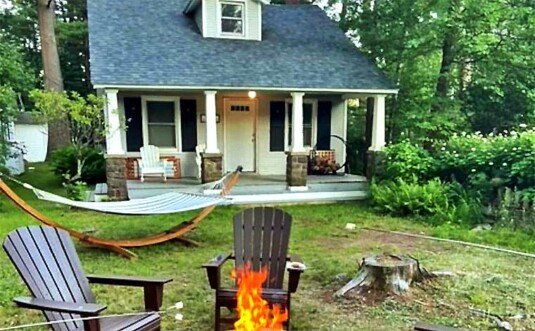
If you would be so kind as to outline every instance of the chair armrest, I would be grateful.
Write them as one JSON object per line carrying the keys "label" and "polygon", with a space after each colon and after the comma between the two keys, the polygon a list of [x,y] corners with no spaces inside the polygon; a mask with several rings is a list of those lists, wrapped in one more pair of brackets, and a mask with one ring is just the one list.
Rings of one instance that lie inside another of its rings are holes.
{"label": "chair armrest", "polygon": [[142,159],[138,159],[137,162],[138,162],[138,166],[139,168],[143,168],[143,163]]}
{"label": "chair armrest", "polygon": [[144,287],[150,285],[162,285],[170,282],[174,279],[170,278],[149,278],[133,276],[114,276],[92,275],[87,275],[88,281],[93,284],[97,284],[114,285],[123,286]]}
{"label": "chair armrest", "polygon": [[206,269],[208,278],[209,279],[210,287],[217,290],[220,288],[220,282],[221,278],[220,271],[222,265],[229,259],[233,258],[232,254],[221,254],[201,266]]}
{"label": "chair armrest", "polygon": [[96,316],[102,311],[108,307],[102,305],[89,303],[82,303],[64,302],[33,298],[29,297],[18,297],[13,300],[17,305],[18,307],[31,309],[51,311],[56,312],[78,314],[82,316]]}
{"label": "chair armrest", "polygon": [[[299,283],[301,274],[306,270],[304,269],[288,267],[287,268],[288,273],[289,271],[288,288],[288,292],[291,293],[295,293],[297,290]],[[287,256],[287,261],[290,262],[296,262],[302,264],[303,264],[302,259],[297,255],[292,255],[288,257]]]}
{"label": "chair armrest", "polygon": [[115,285],[122,286],[143,287],[144,291],[144,295],[145,311],[159,311],[160,308],[163,302],[163,288],[164,284],[171,282],[172,278],[150,278],[136,277],[120,276],[122,277],[114,276],[104,276],[88,275],[87,278],[90,283],[96,284]]}

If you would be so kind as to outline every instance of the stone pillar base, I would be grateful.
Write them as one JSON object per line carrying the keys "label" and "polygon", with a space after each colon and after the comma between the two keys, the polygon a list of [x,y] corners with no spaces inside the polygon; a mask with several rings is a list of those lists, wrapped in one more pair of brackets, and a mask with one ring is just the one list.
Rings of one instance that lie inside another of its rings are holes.
{"label": "stone pillar base", "polygon": [[115,201],[129,200],[127,187],[126,164],[126,155],[106,155],[106,166],[107,188],[107,194],[109,198]]}
{"label": "stone pillar base", "polygon": [[223,160],[223,154],[217,154],[201,153],[202,160],[201,167],[201,179],[202,183],[207,183],[219,180],[223,175],[223,168],[222,164]]}
{"label": "stone pillar base", "polygon": [[309,159],[309,153],[303,152],[296,153],[292,152],[288,152],[287,155],[286,178],[287,185],[291,188],[298,187],[306,188],[307,184],[308,163]]}
{"label": "stone pillar base", "polygon": [[384,154],[382,151],[376,151],[368,150],[367,155],[366,174],[367,180],[371,180],[374,175],[378,172],[379,165],[383,158]]}

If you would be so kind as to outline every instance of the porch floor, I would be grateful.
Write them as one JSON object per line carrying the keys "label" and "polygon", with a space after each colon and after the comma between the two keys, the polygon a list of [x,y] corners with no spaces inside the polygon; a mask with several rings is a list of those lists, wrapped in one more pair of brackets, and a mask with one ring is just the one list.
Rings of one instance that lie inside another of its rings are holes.
{"label": "porch floor", "polygon": [[[312,175],[308,176],[308,190],[303,192],[289,191],[286,184],[286,179],[284,175],[261,175],[249,173],[242,173],[240,177],[238,184],[233,188],[228,196],[228,204],[264,204],[335,201],[356,200],[365,199],[368,194],[368,183],[365,177],[356,175],[328,175],[324,176]],[[130,180],[127,184],[130,199],[136,199],[148,197],[172,191],[183,191],[195,193],[202,193],[197,178],[183,178],[176,180],[171,179],[164,183],[158,178],[148,178],[143,182],[136,180]]]}

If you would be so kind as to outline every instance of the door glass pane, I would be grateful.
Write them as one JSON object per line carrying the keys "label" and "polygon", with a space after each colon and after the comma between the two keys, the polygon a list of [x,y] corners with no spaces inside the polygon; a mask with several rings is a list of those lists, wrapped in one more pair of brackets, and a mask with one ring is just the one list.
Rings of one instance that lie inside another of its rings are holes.
{"label": "door glass pane", "polygon": [[149,124],[149,144],[154,145],[160,147],[169,147],[176,148],[176,139],[175,126],[173,125]]}

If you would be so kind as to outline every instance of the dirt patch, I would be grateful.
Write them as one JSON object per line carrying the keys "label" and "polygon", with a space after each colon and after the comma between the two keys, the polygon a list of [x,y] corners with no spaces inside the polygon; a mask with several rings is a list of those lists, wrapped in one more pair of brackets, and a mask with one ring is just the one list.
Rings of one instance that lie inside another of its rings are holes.
{"label": "dirt patch", "polygon": [[395,251],[410,254],[411,251],[422,250],[433,252],[442,252],[451,248],[451,245],[434,242],[429,240],[407,237],[393,234],[361,230],[357,233],[341,233],[329,236],[316,238],[317,245],[330,249],[346,249],[356,247],[362,252],[385,251]]}

